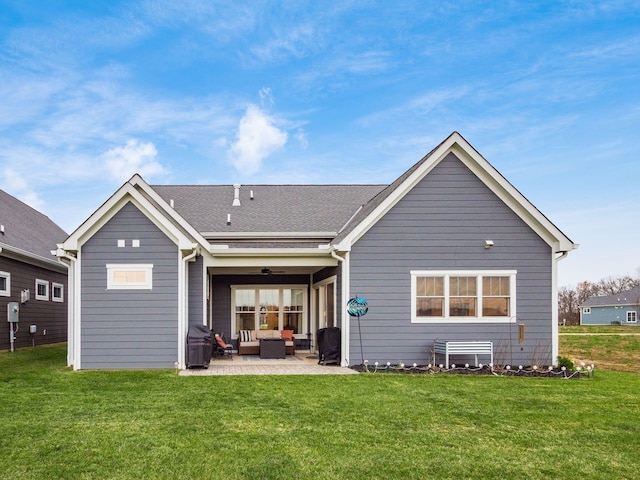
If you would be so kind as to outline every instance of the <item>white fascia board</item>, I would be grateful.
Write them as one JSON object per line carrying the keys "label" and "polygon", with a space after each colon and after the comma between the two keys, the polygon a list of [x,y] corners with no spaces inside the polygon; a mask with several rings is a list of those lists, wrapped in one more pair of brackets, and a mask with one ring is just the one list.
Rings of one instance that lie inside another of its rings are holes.
{"label": "white fascia board", "polygon": [[557,252],[565,252],[577,249],[578,245],[574,243],[565,235],[539,210],[464,139],[458,135],[459,139],[450,149],[479,179],[526,223]]}
{"label": "white fascia board", "polygon": [[21,262],[40,267],[61,272],[62,273],[66,273],[67,269],[62,266],[56,259],[43,257],[15,247],[0,242],[0,253],[4,256]]}
{"label": "white fascia board", "polygon": [[65,241],[62,245],[62,249],[66,251],[78,251],[80,245],[102,228],[124,205],[130,201],[138,208],[159,228],[178,245],[180,250],[193,250],[193,242],[172,225],[160,211],[154,206],[131,184],[127,182],[99,208],[77,229]]}
{"label": "white fascia board", "polygon": [[284,248],[259,249],[253,248],[228,248],[226,249],[215,249],[215,251],[211,252],[212,266],[221,267],[254,267],[257,265],[264,267],[272,267],[279,266],[283,267],[290,266],[308,267],[315,266],[333,266],[337,265],[337,261],[331,256],[329,249],[293,248],[292,249]]}
{"label": "white fascia board", "polygon": [[275,256],[282,257],[317,257],[330,256],[330,249],[326,248],[230,248],[227,246],[220,248],[220,246],[211,246],[208,252],[217,257],[231,257],[235,256],[250,257],[271,257]]}
{"label": "white fascia board", "polygon": [[340,251],[350,251],[353,244],[359,239],[413,188],[449,153],[450,149],[454,142],[455,132],[435,150],[431,154],[421,166],[400,185],[375,209],[348,234],[335,248]]}
{"label": "white fascia board", "polygon": [[139,174],[135,174],[129,181],[130,184],[141,187],[146,194],[150,196],[156,203],[162,207],[164,213],[168,215],[196,240],[202,248],[207,249],[209,245],[208,241],[188,222],[173,208],[168,204],[165,201],[149,184],[145,182],[143,178]]}
{"label": "white fascia board", "polygon": [[452,151],[464,164],[544,240],[556,252],[563,252],[576,249],[578,245],[574,243],[567,237],[516,189],[456,131],[435,149],[425,161],[346,237],[335,247],[341,251],[349,251],[354,243],[363,235],[411,190]]}

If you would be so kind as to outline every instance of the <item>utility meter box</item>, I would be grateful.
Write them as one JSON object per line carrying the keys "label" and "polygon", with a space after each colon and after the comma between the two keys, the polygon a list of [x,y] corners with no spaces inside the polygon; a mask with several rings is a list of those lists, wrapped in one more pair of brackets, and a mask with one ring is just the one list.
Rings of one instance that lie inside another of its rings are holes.
{"label": "utility meter box", "polygon": [[32,334],[36,334],[37,332],[37,326],[35,324],[31,324],[29,327],[29,333]]}
{"label": "utility meter box", "polygon": [[8,312],[8,322],[13,323],[18,323],[19,321],[19,303],[17,302],[9,302],[7,306]]}

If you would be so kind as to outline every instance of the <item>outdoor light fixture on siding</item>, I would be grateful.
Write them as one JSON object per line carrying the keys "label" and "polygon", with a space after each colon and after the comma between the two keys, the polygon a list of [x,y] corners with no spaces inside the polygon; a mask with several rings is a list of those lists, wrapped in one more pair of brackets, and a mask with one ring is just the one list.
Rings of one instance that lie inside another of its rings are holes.
{"label": "outdoor light fixture on siding", "polygon": [[485,240],[485,249],[489,249],[493,247],[494,246],[494,242],[491,240]]}

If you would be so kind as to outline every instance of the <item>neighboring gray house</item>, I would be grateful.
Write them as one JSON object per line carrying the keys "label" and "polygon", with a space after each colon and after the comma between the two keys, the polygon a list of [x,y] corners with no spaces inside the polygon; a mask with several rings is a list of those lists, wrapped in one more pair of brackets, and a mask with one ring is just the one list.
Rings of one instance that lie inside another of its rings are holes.
{"label": "neighboring gray house", "polygon": [[638,318],[640,315],[640,286],[615,295],[591,297],[580,306],[580,325],[619,325],[638,326]]}
{"label": "neighboring gray house", "polygon": [[577,246],[488,163],[462,136],[455,132],[390,185],[304,185],[150,186],[137,174],[127,182],[57,248],[59,258],[70,265],[70,301],[69,362],[76,369],[186,367],[186,336],[190,324],[205,324],[237,345],[239,330],[293,329],[298,351],[315,351],[318,328],[340,326],[342,366],[362,363],[357,322],[347,314],[347,300],[357,295],[368,300],[369,313],[361,319],[362,347],[368,362],[428,363],[435,340],[494,341],[495,363],[552,363],[557,358],[557,262]]}
{"label": "neighboring gray house", "polygon": [[[11,346],[8,319],[8,303],[19,303],[19,320],[15,334],[14,348],[36,345],[63,342],[67,340],[67,269],[51,253],[51,247],[58,241],[62,241],[69,235],[46,216],[0,189],[0,310],[2,317],[0,323],[3,327],[0,337],[0,350],[8,350]],[[30,325],[35,325],[35,333],[30,333]]]}

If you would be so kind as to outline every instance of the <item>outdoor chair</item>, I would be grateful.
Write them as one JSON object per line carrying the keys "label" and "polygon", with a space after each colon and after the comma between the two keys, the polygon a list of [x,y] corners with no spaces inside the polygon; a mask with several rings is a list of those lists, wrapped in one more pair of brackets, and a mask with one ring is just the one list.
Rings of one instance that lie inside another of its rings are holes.
{"label": "outdoor chair", "polygon": [[222,356],[226,355],[230,358],[232,358],[232,352],[233,348],[232,345],[226,343],[221,335],[215,333],[214,338],[215,336],[214,356]]}

